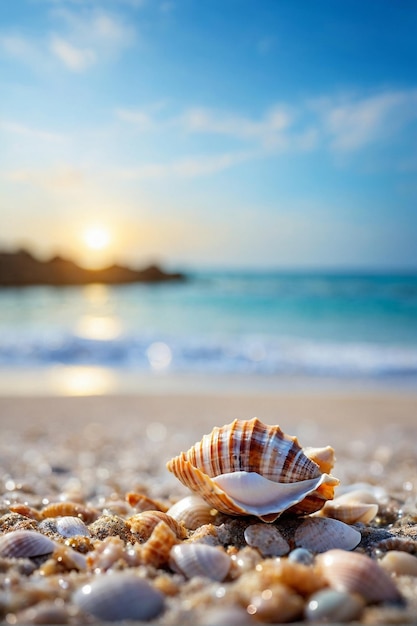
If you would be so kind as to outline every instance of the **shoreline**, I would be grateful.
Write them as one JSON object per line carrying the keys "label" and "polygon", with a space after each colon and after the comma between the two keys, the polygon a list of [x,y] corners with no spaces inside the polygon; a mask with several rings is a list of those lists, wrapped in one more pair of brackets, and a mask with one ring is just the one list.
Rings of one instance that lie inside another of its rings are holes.
{"label": "shoreline", "polygon": [[217,395],[240,394],[244,396],[258,394],[270,395],[286,393],[297,394],[366,394],[393,394],[417,395],[417,386],[415,377],[337,377],[306,375],[238,373],[184,373],[161,371],[148,371],[97,366],[60,365],[35,368],[9,368],[0,366],[0,397],[9,396],[57,397],[86,396],[130,396],[139,394],[162,395],[170,394],[177,395],[213,394]]}

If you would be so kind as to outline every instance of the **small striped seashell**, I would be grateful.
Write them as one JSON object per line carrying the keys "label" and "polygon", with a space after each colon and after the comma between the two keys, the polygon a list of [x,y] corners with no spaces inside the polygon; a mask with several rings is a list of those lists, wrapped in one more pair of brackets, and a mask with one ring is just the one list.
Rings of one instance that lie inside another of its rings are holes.
{"label": "small striped seashell", "polygon": [[147,565],[152,565],[156,567],[161,567],[169,562],[171,548],[178,543],[178,539],[175,533],[164,521],[160,521],[155,527],[149,539],[143,544],[138,547],[139,554],[141,562]]}
{"label": "small striped seashell", "polygon": [[331,549],[352,550],[361,542],[361,533],[356,529],[338,520],[318,517],[307,517],[298,527],[295,532],[294,537],[295,545],[310,550],[315,553],[321,553]]}
{"label": "small striped seashell", "polygon": [[200,527],[213,521],[213,508],[197,495],[189,495],[176,502],[173,506],[168,509],[167,513],[178,522],[183,524],[188,530],[195,530]]}
{"label": "small striped seashell", "polygon": [[0,537],[0,557],[16,558],[35,557],[49,554],[53,552],[56,546],[55,542],[35,530],[18,530],[12,531]]}
{"label": "small striped seashell", "polygon": [[368,489],[363,488],[345,491],[345,493],[338,495],[331,501],[326,502],[319,514],[331,518],[337,519],[348,524],[361,523],[368,523],[374,519],[378,513],[379,508],[377,498],[371,487]]}
{"label": "small striped seashell", "polygon": [[9,510],[14,513],[16,513],[34,520],[39,521],[42,519],[39,511],[30,506],[26,504],[18,503],[10,505]]}
{"label": "small striped seashell", "polygon": [[411,554],[401,551],[393,550],[386,553],[379,561],[380,566],[386,571],[391,574],[411,576],[417,577],[417,557]]}
{"label": "small striped seashell", "polygon": [[354,524],[360,522],[366,524],[372,521],[376,516],[378,512],[378,505],[370,503],[350,502],[339,502],[335,500],[326,502],[319,514],[321,516],[338,520],[347,524]]}
{"label": "small striped seashell", "polygon": [[250,546],[258,549],[262,556],[266,557],[271,556],[281,556],[286,554],[290,551],[290,547],[288,543],[277,529],[273,526],[263,524],[254,524],[247,527],[244,532],[245,541]]}
{"label": "small striped seashell", "polygon": [[223,581],[226,577],[231,566],[231,558],[220,548],[214,547],[209,545],[196,543],[183,543],[173,547],[170,554],[171,566],[175,567],[185,576],[190,579],[197,576],[203,576],[219,582]]}
{"label": "small striped seashell", "polygon": [[78,517],[70,516],[64,516],[56,519],[56,531],[62,536],[67,538],[82,535],[80,536],[84,536],[89,537],[90,533],[87,527],[82,519]]}
{"label": "small striped seashell", "polygon": [[85,506],[76,502],[62,501],[64,502],[58,502],[50,503],[41,509],[40,516],[44,519],[50,517],[60,517],[71,516],[80,517],[85,523],[89,524],[99,517],[99,512]]}
{"label": "small striped seashell", "polygon": [[167,507],[162,503],[147,496],[146,495],[134,492],[127,492],[125,499],[129,504],[135,511],[140,512],[151,510],[157,510],[167,512]]}
{"label": "small striped seashell", "polygon": [[221,428],[217,427],[188,450],[168,462],[167,467],[182,483],[200,495],[212,506],[221,512],[233,515],[253,515],[271,523],[287,510],[302,514],[311,513],[320,509],[328,499],[332,499],[338,480],[320,469],[318,464],[305,455],[296,438],[285,435],[278,426],[268,426],[255,418],[248,421],[237,420]]}
{"label": "small striped seashell", "polygon": [[99,575],[93,580],[77,590],[72,597],[73,602],[85,613],[90,614],[103,621],[119,621],[126,620],[149,621],[158,616],[164,609],[164,596],[147,581],[130,572],[116,572],[112,574]]}
{"label": "small striped seashell", "polygon": [[317,556],[317,562],[322,574],[331,588],[352,593],[358,593],[369,602],[400,602],[402,598],[393,580],[376,561],[365,555],[355,552],[348,552],[335,548]]}
{"label": "small striped seashell", "polygon": [[162,521],[172,530],[179,539],[184,539],[187,535],[185,527],[170,515],[161,511],[143,511],[142,513],[136,514],[126,519],[126,523],[129,527],[132,533],[138,536],[141,541],[147,541],[152,534],[155,527]]}

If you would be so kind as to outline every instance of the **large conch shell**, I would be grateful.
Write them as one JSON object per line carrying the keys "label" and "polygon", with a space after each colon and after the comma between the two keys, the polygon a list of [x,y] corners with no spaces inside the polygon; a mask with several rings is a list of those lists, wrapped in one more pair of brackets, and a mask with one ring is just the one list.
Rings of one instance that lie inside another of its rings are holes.
{"label": "large conch shell", "polygon": [[255,418],[247,421],[235,420],[231,424],[215,428],[187,451],[169,461],[166,466],[181,482],[202,497],[217,510],[232,515],[254,515],[267,522],[273,522],[286,510],[299,514],[307,514],[320,510],[326,501],[333,498],[334,489],[340,482],[328,473],[333,466],[334,452],[330,446],[318,449],[310,448],[303,451],[296,438],[284,434],[278,426],[268,426]]}

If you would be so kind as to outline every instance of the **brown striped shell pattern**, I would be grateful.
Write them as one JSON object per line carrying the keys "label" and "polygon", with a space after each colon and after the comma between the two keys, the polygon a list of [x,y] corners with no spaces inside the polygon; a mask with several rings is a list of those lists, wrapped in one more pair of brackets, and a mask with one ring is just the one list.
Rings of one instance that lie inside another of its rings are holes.
{"label": "brown striped shell pattern", "polygon": [[251,420],[234,420],[231,424],[215,428],[187,451],[169,461],[166,466],[183,484],[198,494],[218,511],[232,515],[253,515],[267,522],[273,522],[285,511],[301,514],[307,514],[320,510],[327,500],[332,499],[339,481],[329,474],[333,465],[334,452],[330,446],[323,448],[301,448],[296,438],[283,433],[279,426],[268,426],[255,418]]}

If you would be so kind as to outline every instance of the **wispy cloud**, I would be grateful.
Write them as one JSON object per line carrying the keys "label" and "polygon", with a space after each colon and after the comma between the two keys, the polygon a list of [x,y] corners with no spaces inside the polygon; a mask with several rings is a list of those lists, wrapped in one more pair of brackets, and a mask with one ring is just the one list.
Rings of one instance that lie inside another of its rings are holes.
{"label": "wispy cloud", "polygon": [[95,52],[88,48],[81,49],[76,47],[61,37],[53,36],[50,45],[51,50],[55,56],[67,66],[67,68],[73,71],[82,72],[95,63],[97,58]]}
{"label": "wispy cloud", "polygon": [[[168,136],[171,130],[186,136],[210,135],[221,139],[218,155],[181,158],[170,163],[155,163],[124,170],[123,175],[129,178],[152,179],[174,175],[182,177],[201,176],[233,167],[246,161],[291,153],[303,153],[326,150],[333,154],[352,154],[378,143],[389,141],[391,136],[404,130],[417,116],[417,88],[399,91],[386,90],[370,96],[341,96],[337,94],[295,104],[286,103],[278,104],[256,118],[233,112],[216,111],[205,107],[187,107],[183,112],[169,115],[166,109],[120,108],[115,112],[118,119],[135,127],[138,132],[162,132]],[[227,140],[232,140],[231,149],[227,150]],[[236,147],[236,141],[240,142],[240,147]]]}
{"label": "wispy cloud", "polygon": [[240,139],[254,139],[264,144],[269,144],[274,136],[281,133],[289,128],[292,121],[292,117],[288,107],[284,107],[276,106],[259,120],[248,118],[240,115],[220,112],[216,112],[203,108],[195,108],[187,110],[180,118],[180,122],[185,130],[189,132],[206,133],[224,135]]}
{"label": "wispy cloud", "polygon": [[65,8],[61,8],[54,11],[54,15],[63,25],[59,33],[54,32],[50,39],[50,51],[70,70],[80,72],[88,69],[98,62],[107,58],[117,56],[123,48],[131,44],[135,37],[133,28],[122,19],[119,15],[107,13],[101,10],[79,11],[75,12]]}
{"label": "wispy cloud", "polygon": [[46,130],[35,128],[16,122],[8,120],[0,119],[0,131],[37,140],[49,142],[64,142],[68,138],[63,134],[57,133]]}
{"label": "wispy cloud", "polygon": [[58,64],[73,72],[83,72],[102,62],[120,55],[123,50],[135,41],[135,30],[122,13],[117,11],[109,12],[101,9],[99,3],[81,3],[78,9],[70,6],[68,2],[54,2],[49,13],[51,24],[49,31],[34,37],[24,36],[18,32],[9,33],[5,32],[0,35],[0,51],[5,55],[40,71],[51,70]]}
{"label": "wispy cloud", "polygon": [[170,177],[191,178],[199,176],[209,175],[229,168],[246,161],[253,160],[256,156],[255,152],[247,151],[226,153],[211,156],[199,156],[182,158],[166,163],[154,163],[141,165],[137,167],[119,170],[117,174],[120,178],[140,180],[143,179],[157,179]]}
{"label": "wispy cloud", "polygon": [[316,102],[316,108],[321,118],[322,129],[329,138],[332,150],[345,152],[357,150],[372,143],[385,139],[407,125],[413,118],[417,118],[417,88],[403,91],[387,91],[372,96],[359,98],[344,98],[336,101],[324,100]]}

